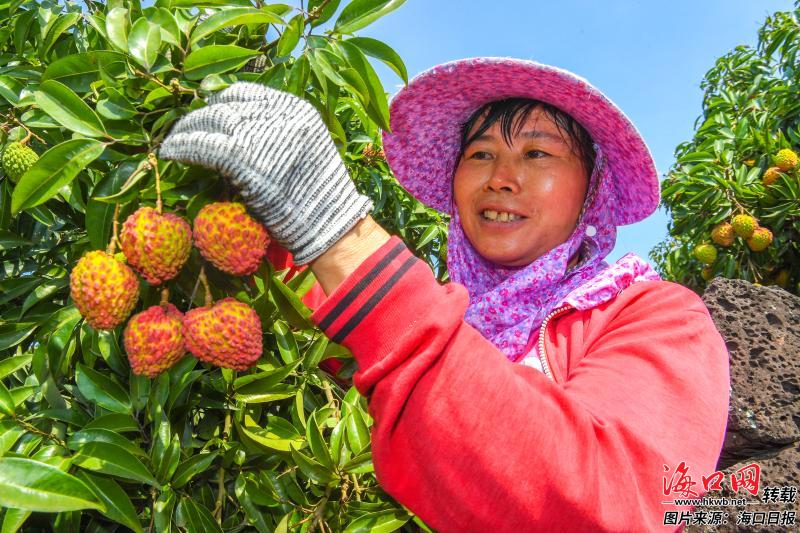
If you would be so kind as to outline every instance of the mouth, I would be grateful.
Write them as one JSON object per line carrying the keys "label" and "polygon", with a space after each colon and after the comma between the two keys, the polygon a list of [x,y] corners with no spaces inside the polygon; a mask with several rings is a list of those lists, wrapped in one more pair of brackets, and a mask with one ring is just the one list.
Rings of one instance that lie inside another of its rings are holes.
{"label": "mouth", "polygon": [[489,209],[485,209],[478,214],[478,216],[483,226],[496,229],[503,228],[515,228],[522,224],[528,218],[519,214],[506,211],[498,211]]}

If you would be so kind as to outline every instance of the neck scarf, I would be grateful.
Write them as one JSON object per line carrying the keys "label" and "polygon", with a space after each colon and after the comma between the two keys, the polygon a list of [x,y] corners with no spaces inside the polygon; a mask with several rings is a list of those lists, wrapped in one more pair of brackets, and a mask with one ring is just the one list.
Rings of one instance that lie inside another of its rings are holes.
{"label": "neck scarf", "polygon": [[[451,280],[465,286],[469,294],[469,305],[464,319],[488,339],[513,362],[523,357],[532,332],[537,331],[546,316],[553,310],[565,304],[581,310],[589,309],[612,299],[623,289],[636,281],[661,279],[646,261],[631,252],[612,265],[603,260],[613,248],[616,238],[616,226],[612,223],[611,186],[605,156],[595,143],[595,166],[589,181],[588,193],[576,228],[568,239],[528,265],[521,267],[505,267],[484,259],[474,248],[464,234],[456,206],[452,205],[452,216],[449,226],[447,266]],[[571,269],[567,265],[576,253],[580,253],[578,261]]]}

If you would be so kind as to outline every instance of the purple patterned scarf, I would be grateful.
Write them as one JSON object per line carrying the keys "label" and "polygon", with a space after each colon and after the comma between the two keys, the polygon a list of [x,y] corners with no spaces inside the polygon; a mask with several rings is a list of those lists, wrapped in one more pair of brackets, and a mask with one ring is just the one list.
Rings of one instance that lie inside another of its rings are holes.
{"label": "purple patterned scarf", "polygon": [[[661,279],[648,263],[633,253],[626,254],[612,266],[603,260],[613,248],[616,240],[616,226],[611,222],[613,210],[617,208],[609,200],[612,194],[606,159],[599,146],[595,144],[596,160],[582,214],[574,231],[568,240],[554,248],[527,266],[519,267],[504,267],[488,261],[478,254],[464,234],[456,208],[453,204],[449,231],[447,263],[451,280],[465,286],[469,292],[470,302],[464,320],[477,329],[512,361],[517,361],[523,356],[531,334],[538,329],[546,316],[557,307],[568,304],[578,309],[590,309],[613,298],[622,290],[636,281]],[[570,269],[566,268],[570,258],[580,250],[579,262]]]}

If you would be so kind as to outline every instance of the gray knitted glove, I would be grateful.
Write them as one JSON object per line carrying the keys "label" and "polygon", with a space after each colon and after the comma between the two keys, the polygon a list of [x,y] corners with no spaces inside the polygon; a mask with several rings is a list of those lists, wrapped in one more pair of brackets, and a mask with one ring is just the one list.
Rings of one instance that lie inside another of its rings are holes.
{"label": "gray knitted glove", "polygon": [[323,121],[312,104],[291,94],[249,82],[238,82],[211,96],[206,107],[193,111],[179,120],[162,143],[159,157],[208,167],[229,178],[241,194],[250,211],[261,221],[276,240],[293,254],[293,261],[299,265],[308,263],[326,251],[373,209],[371,200],[357,191]]}

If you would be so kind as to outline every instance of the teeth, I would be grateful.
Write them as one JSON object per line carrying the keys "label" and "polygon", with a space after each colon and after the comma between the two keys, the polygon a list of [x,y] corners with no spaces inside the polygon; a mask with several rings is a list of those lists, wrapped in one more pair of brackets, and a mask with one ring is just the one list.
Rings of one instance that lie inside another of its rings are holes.
{"label": "teeth", "polygon": [[492,210],[486,209],[483,213],[484,218],[497,221],[504,222],[508,222],[518,220],[522,217],[518,215],[506,212],[499,212]]}

